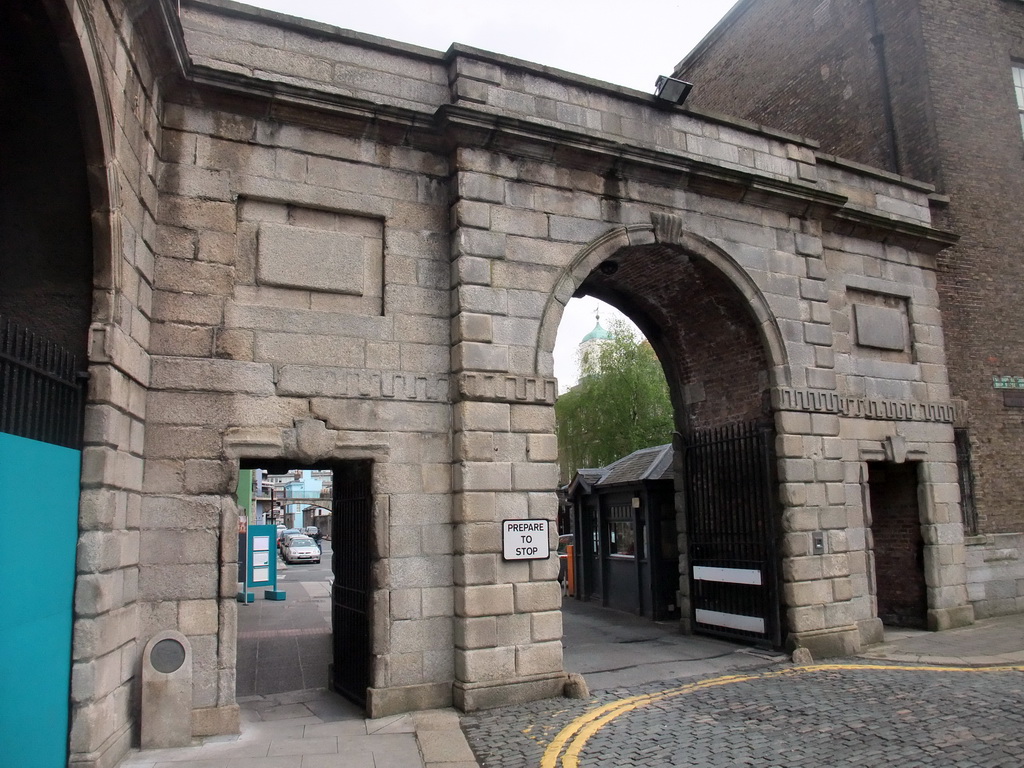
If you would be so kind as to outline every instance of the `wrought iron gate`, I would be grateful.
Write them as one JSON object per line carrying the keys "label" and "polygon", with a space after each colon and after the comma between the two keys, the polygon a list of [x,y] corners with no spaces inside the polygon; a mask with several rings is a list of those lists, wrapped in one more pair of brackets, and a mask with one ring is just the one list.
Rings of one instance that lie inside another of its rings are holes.
{"label": "wrought iron gate", "polygon": [[79,372],[77,358],[65,349],[21,327],[0,315],[0,432],[69,448],[80,449],[82,440],[82,420],[85,377]]}
{"label": "wrought iron gate", "polygon": [[365,704],[367,688],[370,682],[370,604],[372,493],[372,463],[368,461],[350,461],[336,467],[334,473],[334,510],[332,516],[333,575],[332,602],[333,658],[330,675],[332,688],[354,702]]}
{"label": "wrought iron gate", "polygon": [[692,604],[696,631],[738,639],[750,640],[777,647],[781,645],[776,534],[776,492],[774,476],[773,428],[757,421],[696,431],[689,436],[684,445],[686,495]]}

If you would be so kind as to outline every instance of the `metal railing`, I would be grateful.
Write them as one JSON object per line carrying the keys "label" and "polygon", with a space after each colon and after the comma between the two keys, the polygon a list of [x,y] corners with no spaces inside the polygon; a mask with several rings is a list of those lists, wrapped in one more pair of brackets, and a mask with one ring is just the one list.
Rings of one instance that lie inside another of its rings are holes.
{"label": "metal railing", "polygon": [[79,362],[76,356],[57,344],[20,326],[13,321],[0,314],[0,432],[71,448],[79,449],[82,445],[85,376],[79,372]]}
{"label": "metal railing", "polygon": [[960,490],[964,529],[966,535],[976,535],[979,531],[979,521],[974,489],[972,458],[969,431],[965,428],[954,428],[954,436],[957,460],[959,486]]}

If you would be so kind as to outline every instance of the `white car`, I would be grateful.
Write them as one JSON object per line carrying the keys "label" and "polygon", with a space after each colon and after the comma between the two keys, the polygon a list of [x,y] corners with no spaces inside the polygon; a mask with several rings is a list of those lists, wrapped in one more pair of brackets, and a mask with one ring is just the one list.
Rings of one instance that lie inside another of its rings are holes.
{"label": "white car", "polygon": [[301,535],[292,535],[286,540],[282,548],[282,558],[286,564],[304,562],[321,563],[321,550],[311,538]]}

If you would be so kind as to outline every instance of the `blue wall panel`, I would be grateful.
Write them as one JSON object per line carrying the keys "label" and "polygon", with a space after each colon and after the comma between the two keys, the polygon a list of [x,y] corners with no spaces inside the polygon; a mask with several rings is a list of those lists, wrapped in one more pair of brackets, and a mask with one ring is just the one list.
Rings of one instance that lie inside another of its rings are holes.
{"label": "blue wall panel", "polygon": [[5,523],[3,530],[4,547],[0,559],[0,661],[0,726],[1,764],[21,768],[62,768],[67,763],[67,747],[73,599],[77,539],[81,452],[71,449],[0,433],[0,473],[5,481],[0,488],[0,503]]}

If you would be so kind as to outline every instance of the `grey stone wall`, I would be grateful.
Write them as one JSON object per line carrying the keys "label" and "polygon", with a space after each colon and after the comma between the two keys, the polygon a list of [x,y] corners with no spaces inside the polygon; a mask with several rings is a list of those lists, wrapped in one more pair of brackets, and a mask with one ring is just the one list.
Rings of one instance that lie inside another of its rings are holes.
{"label": "grey stone wall", "polygon": [[1024,534],[985,534],[966,538],[967,589],[969,598],[978,617],[983,618],[1021,612],[1024,608]]}
{"label": "grey stone wall", "polygon": [[[209,111],[175,104],[168,107],[156,289],[163,300],[155,318],[146,490],[154,517],[184,536],[219,530],[221,552],[210,538],[206,558],[190,554],[174,590],[152,608],[167,613],[170,601],[218,600],[225,619],[205,639],[210,652],[195,651],[197,709],[234,702],[234,595],[231,495],[238,465],[226,458],[281,458],[318,461],[368,455],[374,459],[377,548],[373,688],[378,689],[429,689],[427,701],[437,705],[450,700],[453,626],[449,372],[448,211],[442,183],[446,169],[445,157],[375,141],[240,115],[211,121]],[[142,575],[167,584],[160,564],[143,562]],[[378,692],[374,699],[375,712],[404,707]],[[147,633],[161,627],[155,616],[144,625]],[[194,508],[185,518],[171,510]],[[215,562],[225,571],[218,584]]]}
{"label": "grey stone wall", "polygon": [[[558,694],[564,682],[556,561],[506,562],[501,558],[499,522],[506,518],[555,519],[557,468],[551,352],[563,307],[577,290],[610,290],[654,332],[671,378],[697,390],[686,340],[703,318],[686,317],[685,275],[701,270],[728,320],[742,321],[752,385],[706,418],[724,420],[757,404],[776,421],[784,604],[792,643],[825,654],[854,650],[877,636],[863,489],[865,461],[917,462],[926,535],[930,619],[937,628],[969,620],[941,320],[934,276],[935,252],[948,242],[930,227],[928,187],[821,155],[812,143],[738,121],[659,108],[650,96],[458,46],[442,55],[222,3],[191,2],[177,15],[149,17],[136,46],[132,18],[107,18],[98,53],[112,107],[110,168],[120,179],[110,284],[100,284],[83,494],[72,745],[77,765],[105,765],[124,753],[137,712],[131,696],[141,644],[160,630],[175,629],[188,637],[193,652],[193,733],[203,735],[237,729],[235,690],[237,472],[240,460],[281,459],[297,465],[368,458],[374,461],[371,714],[456,704],[469,709]],[[167,51],[177,41],[187,62],[164,93],[149,66],[172,67]],[[810,554],[810,531],[827,533],[826,553]],[[620,269],[600,284],[601,264],[611,261]]]}
{"label": "grey stone wall", "polygon": [[90,380],[86,404],[71,684],[70,765],[112,766],[132,744],[136,702],[134,687],[145,638],[141,631],[139,560],[142,543],[142,485],[148,385],[150,381],[151,316],[153,312],[159,134],[160,86],[151,70],[145,41],[137,28],[145,22],[118,4],[75,3],[54,12],[54,26],[66,34],[72,29],[79,49],[68,59],[83,111],[80,123],[85,139],[91,198],[94,257],[92,321],[88,345]]}

